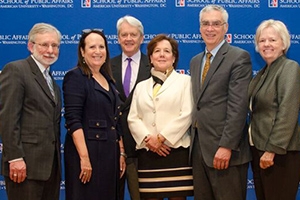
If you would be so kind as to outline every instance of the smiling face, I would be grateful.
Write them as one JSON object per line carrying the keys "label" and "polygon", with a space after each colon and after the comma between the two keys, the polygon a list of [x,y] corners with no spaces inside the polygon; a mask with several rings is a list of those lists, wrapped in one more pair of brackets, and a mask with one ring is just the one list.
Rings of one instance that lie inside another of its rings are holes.
{"label": "smiling face", "polygon": [[279,57],[282,55],[285,48],[281,37],[280,37],[279,33],[274,30],[274,28],[270,27],[266,27],[268,28],[263,29],[259,38],[258,39],[258,51],[262,57],[266,62],[269,65]]}
{"label": "smiling face", "polygon": [[50,32],[40,33],[36,34],[34,38],[35,38],[33,42],[29,42],[28,44],[28,48],[36,60],[40,62],[45,68],[49,67],[50,65],[57,61],[59,53],[59,38],[56,32],[52,31],[54,32]]}
{"label": "smiling face", "polygon": [[169,41],[165,40],[161,40],[163,41],[157,42],[156,46],[153,51],[150,57],[150,60],[155,69],[155,70],[159,71],[164,72],[168,69],[172,67],[174,62],[175,62],[175,57],[172,52],[172,47]]}
{"label": "smiling face", "polygon": [[97,70],[101,68],[101,67],[105,62],[107,54],[106,53],[106,48],[104,38],[100,35],[96,33],[90,33],[85,39],[85,45],[84,49],[81,49],[81,54],[84,59],[86,63],[90,68],[95,69]]}
{"label": "smiling face", "polygon": [[129,23],[125,21],[119,26],[118,40],[121,46],[123,52],[129,57],[133,56],[134,54],[138,52],[143,41],[143,36],[140,32],[138,28],[129,24]]}
{"label": "smiling face", "polygon": [[210,51],[213,49],[224,40],[225,35],[228,29],[228,24],[224,22],[221,12],[216,10],[209,10],[211,11],[203,12],[203,13],[201,17],[201,21],[200,30],[201,36],[206,44],[206,48]]}

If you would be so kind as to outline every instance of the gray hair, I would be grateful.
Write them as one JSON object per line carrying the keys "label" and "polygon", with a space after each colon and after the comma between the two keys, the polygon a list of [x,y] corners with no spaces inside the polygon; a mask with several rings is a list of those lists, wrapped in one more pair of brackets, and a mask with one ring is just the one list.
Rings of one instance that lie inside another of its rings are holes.
{"label": "gray hair", "polygon": [[211,11],[217,11],[221,12],[223,20],[224,20],[224,22],[228,23],[228,19],[229,17],[228,13],[224,8],[224,7],[218,5],[212,4],[205,6],[199,13],[199,22],[201,25],[201,20],[203,13]]}
{"label": "gray hair", "polygon": [[286,54],[290,46],[290,35],[288,30],[284,23],[278,20],[270,19],[269,20],[265,20],[261,22],[256,31],[255,40],[255,49],[258,53],[258,47],[259,39],[263,30],[267,28],[272,27],[279,35],[283,42],[284,48],[283,53]]}
{"label": "gray hair", "polygon": [[56,32],[57,36],[58,36],[59,42],[60,43],[62,35],[61,34],[59,30],[50,24],[44,23],[36,23],[31,29],[28,35],[28,41],[30,42],[34,42],[35,40],[36,33],[37,34],[41,34],[49,32]]}
{"label": "gray hair", "polygon": [[144,35],[144,28],[141,22],[141,21],[136,18],[132,16],[127,15],[123,17],[122,17],[117,21],[117,25],[116,26],[118,34],[119,34],[121,24],[124,22],[126,22],[130,24],[132,26],[137,27],[139,31],[142,34],[140,35]]}

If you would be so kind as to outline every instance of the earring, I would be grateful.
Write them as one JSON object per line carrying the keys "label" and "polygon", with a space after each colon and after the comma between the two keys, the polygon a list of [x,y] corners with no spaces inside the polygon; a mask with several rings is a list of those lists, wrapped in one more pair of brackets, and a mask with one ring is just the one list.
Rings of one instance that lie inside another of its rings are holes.
{"label": "earring", "polygon": [[83,56],[83,64],[86,64],[85,59]]}

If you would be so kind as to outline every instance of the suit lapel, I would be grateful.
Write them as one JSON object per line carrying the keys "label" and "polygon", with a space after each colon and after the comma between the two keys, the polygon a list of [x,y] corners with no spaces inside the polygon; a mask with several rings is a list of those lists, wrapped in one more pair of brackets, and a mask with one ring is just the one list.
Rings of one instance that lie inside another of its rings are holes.
{"label": "suit lapel", "polygon": [[[227,51],[228,53],[229,44],[225,42],[218,51],[214,58],[212,62],[209,70],[207,74],[204,82],[202,86],[201,86],[200,81],[199,82],[199,84],[201,87],[198,99],[197,103],[200,100],[210,80],[213,76],[215,72],[220,66],[223,60],[226,55]],[[202,60],[204,56],[204,52],[201,60],[200,65],[202,64]],[[200,80],[200,71],[199,73],[199,80]],[[201,69],[201,66],[200,67]]]}
{"label": "suit lapel", "polygon": [[[122,90],[122,94],[121,92],[122,99],[124,96],[124,101],[123,108],[125,109],[129,109],[130,105],[132,100],[133,92],[134,91],[136,86],[140,81],[148,79],[150,76],[150,65],[149,65],[147,57],[143,54],[141,54],[140,64],[139,65],[139,69],[137,77],[135,84],[128,97],[126,98],[125,94],[124,93],[123,87],[121,84]],[[122,69],[119,71],[122,73]],[[122,75],[121,76],[121,80],[122,80]],[[123,82],[122,81],[118,81],[121,82]]]}
{"label": "suit lapel", "polygon": [[[177,75],[178,75],[174,69],[172,72],[163,84],[157,93],[156,96],[158,96],[162,93],[169,87],[172,85],[173,85],[174,81],[177,79]],[[151,93],[153,90],[152,88]],[[153,83],[154,85],[154,82]],[[152,87],[153,89],[153,86]]]}
{"label": "suit lapel", "polygon": [[[57,100],[55,101],[51,93],[48,85],[44,77],[39,68],[35,62],[30,55],[27,59],[28,62],[30,66],[32,72],[35,76],[35,79],[40,86],[44,92],[49,98],[52,101],[56,104],[57,104]],[[55,88],[54,86],[55,92],[56,95],[57,93],[56,86]],[[54,81],[53,84],[55,85]],[[53,81],[53,78],[52,79]]]}

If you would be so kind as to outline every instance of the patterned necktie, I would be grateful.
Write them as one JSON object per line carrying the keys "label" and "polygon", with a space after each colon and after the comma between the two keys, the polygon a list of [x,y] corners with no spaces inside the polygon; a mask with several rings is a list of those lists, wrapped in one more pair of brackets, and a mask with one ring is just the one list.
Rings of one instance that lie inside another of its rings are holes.
{"label": "patterned necktie", "polygon": [[44,71],[44,75],[49,88],[52,95],[55,100],[55,95],[54,91],[53,82],[48,70],[46,68]]}
{"label": "patterned necktie", "polygon": [[130,88],[131,74],[132,69],[131,67],[131,63],[132,59],[130,58],[125,59],[128,60],[128,64],[126,69],[124,78],[123,87],[126,97],[128,97],[130,92]]}
{"label": "patterned necktie", "polygon": [[210,67],[210,59],[212,55],[210,52],[207,52],[206,55],[206,61],[203,69],[202,78],[202,86],[203,84],[205,79],[208,71]]}

